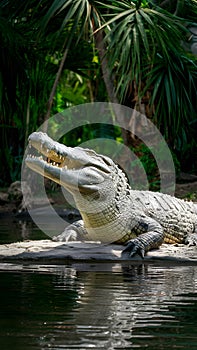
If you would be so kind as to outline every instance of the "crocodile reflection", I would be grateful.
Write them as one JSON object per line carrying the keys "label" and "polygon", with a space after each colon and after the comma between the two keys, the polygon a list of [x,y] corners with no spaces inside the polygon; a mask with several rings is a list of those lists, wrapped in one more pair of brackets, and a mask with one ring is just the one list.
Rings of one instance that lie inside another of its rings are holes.
{"label": "crocodile reflection", "polygon": [[[175,334],[180,334],[181,330],[180,320],[178,317],[178,309],[183,303],[192,309],[197,303],[197,272],[195,266],[161,266],[141,264],[131,265],[118,265],[112,266],[113,273],[109,271],[99,271],[98,265],[96,265],[88,271],[77,270],[78,293],[76,299],[78,306],[73,325],[74,344],[78,344],[82,341],[92,346],[98,345],[107,349],[128,348],[133,344],[138,344],[139,340],[138,337],[139,333],[148,337],[152,334],[156,334],[163,330],[162,326],[168,324]],[[68,335],[65,331],[65,321],[58,322],[58,328],[65,340],[67,339]],[[159,349],[165,349],[162,345],[163,340],[161,339],[158,344]],[[66,280],[66,275],[62,274],[61,278]],[[186,296],[190,293],[190,299]],[[177,341],[175,336],[173,342]]]}
{"label": "crocodile reflection", "polygon": [[[8,343],[17,341],[16,349],[24,349],[25,340],[28,341],[28,349],[80,349],[94,348],[115,350],[116,349],[159,349],[163,350],[175,348],[185,349],[192,348],[197,349],[196,322],[197,312],[197,273],[196,266],[165,263],[159,264],[138,263],[126,264],[111,264],[95,263],[78,263],[67,265],[39,265],[34,262],[20,265],[7,263],[1,276],[0,298],[1,322],[0,335],[3,341],[2,348],[9,349]],[[1,271],[5,264],[0,264]],[[9,268],[12,273],[8,273]]]}

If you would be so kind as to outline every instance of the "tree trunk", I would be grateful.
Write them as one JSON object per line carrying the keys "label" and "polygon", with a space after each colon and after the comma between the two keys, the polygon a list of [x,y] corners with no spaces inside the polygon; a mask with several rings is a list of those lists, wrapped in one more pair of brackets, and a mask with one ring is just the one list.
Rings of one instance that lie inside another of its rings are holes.
{"label": "tree trunk", "polygon": [[[114,86],[108,64],[108,61],[106,55],[106,49],[104,41],[104,34],[103,29],[99,30],[94,33],[95,43],[96,48],[97,48],[101,64],[102,74],[103,72],[103,77],[107,92],[110,102],[117,104],[119,104],[119,101],[116,95]],[[128,132],[125,129],[121,128],[121,132],[123,140],[125,145],[127,145],[128,138],[127,136]],[[122,124],[122,117],[118,112],[118,110],[113,109],[114,113],[117,121],[118,121],[121,126]]]}

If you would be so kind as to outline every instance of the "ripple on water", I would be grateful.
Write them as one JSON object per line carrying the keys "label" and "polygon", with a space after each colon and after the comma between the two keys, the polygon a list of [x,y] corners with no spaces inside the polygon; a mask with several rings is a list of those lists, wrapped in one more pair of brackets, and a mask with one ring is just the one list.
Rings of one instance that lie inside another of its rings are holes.
{"label": "ripple on water", "polygon": [[4,272],[1,264],[0,285],[0,349],[5,350],[13,349],[17,350],[56,349],[107,349],[111,350],[122,349],[138,349],[163,350],[175,348],[180,349],[197,349],[197,336],[196,332],[197,312],[197,292],[196,288],[197,274],[195,266],[161,265],[148,264],[126,265],[118,265],[88,264],[64,266],[60,265],[18,265],[7,264]]}

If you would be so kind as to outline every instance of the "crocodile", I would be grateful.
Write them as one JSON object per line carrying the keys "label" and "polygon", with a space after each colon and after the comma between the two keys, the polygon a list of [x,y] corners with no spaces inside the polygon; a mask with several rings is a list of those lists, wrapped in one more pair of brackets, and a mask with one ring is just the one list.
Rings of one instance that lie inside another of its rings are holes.
{"label": "crocodile", "polygon": [[159,247],[163,242],[175,244],[183,243],[184,244],[197,245],[197,204],[180,199],[170,195],[157,192],[136,190],[132,189],[124,172],[114,161],[105,155],[97,154],[94,150],[77,147],[68,147],[55,141],[44,132],[34,132],[29,137],[29,145],[28,154],[25,160],[26,164],[29,168],[61,185],[71,193],[82,218],[68,226],[64,232],[52,238],[58,241],[83,240],[88,241],[99,241],[103,243],[125,244],[123,251],[131,257],[137,254],[143,258],[146,252]]}

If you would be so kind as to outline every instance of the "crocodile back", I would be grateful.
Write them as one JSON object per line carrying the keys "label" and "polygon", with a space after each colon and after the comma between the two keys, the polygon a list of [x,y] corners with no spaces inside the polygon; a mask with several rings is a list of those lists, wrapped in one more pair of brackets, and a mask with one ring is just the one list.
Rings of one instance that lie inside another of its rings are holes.
{"label": "crocodile back", "polygon": [[131,191],[131,198],[133,203],[138,203],[138,209],[141,205],[142,210],[150,217],[156,220],[164,229],[165,236],[164,241],[167,243],[183,243],[188,234],[194,233],[196,231],[197,223],[197,206],[192,202],[188,202],[184,200],[165,194],[156,192],[144,191]]}

